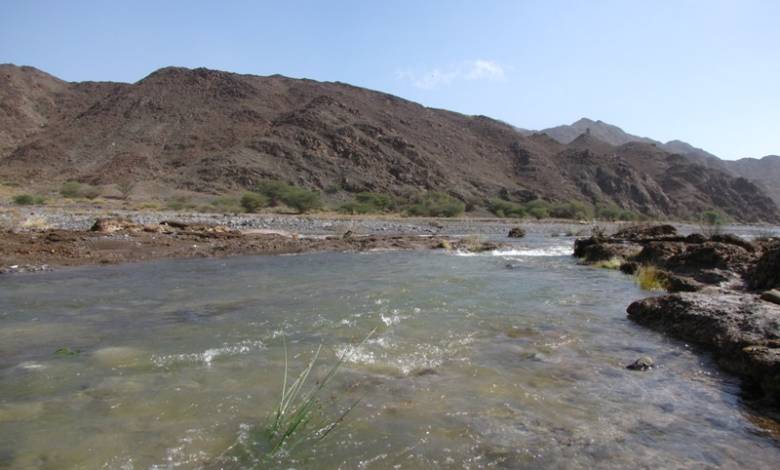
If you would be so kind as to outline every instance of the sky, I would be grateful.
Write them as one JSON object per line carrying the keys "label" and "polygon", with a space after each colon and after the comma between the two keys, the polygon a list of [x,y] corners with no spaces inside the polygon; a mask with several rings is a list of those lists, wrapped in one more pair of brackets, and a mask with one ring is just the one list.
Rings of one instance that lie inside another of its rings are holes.
{"label": "sky", "polygon": [[628,132],[661,140],[681,139],[727,159],[780,154],[780,1],[774,0],[602,0],[511,0],[259,1],[65,1],[3,0],[0,16],[0,63],[29,64],[68,81],[101,80],[133,82],[164,66],[206,67],[234,72],[339,81],[391,93],[429,106],[497,118],[521,128],[538,129],[570,123],[584,116],[618,125]]}

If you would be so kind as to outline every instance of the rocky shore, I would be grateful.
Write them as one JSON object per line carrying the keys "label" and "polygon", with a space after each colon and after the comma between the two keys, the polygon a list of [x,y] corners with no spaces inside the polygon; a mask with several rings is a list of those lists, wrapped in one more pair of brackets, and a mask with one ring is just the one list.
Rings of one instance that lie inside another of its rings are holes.
{"label": "rocky shore", "polygon": [[590,264],[608,263],[626,273],[654,277],[654,281],[669,292],[665,295],[649,297],[632,303],[628,308],[628,318],[640,324],[682,340],[692,342],[711,352],[723,368],[741,377],[750,396],[770,405],[780,405],[780,291],[780,239],[772,237],[748,241],[734,235],[718,234],[707,236],[695,233],[683,236],[671,225],[628,227],[608,236],[600,232],[576,241],[574,255]]}

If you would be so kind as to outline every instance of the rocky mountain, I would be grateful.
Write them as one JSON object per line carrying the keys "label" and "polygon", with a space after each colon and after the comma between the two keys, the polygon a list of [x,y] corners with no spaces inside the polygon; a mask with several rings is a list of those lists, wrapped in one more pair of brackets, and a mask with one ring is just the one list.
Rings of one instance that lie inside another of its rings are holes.
{"label": "rocky mountain", "polygon": [[617,126],[609,124],[599,120],[595,121],[588,118],[582,118],[570,125],[563,125],[546,129],[539,131],[549,135],[556,140],[567,145],[581,135],[587,133],[599,140],[614,145],[620,145],[632,142],[658,143],[658,142],[648,138],[636,136],[627,133]]}
{"label": "rocky mountain", "polygon": [[273,76],[242,75],[205,69],[163,68],[135,83],[65,82],[33,68],[0,65],[0,179],[23,184],[58,184],[69,178],[97,185],[132,181],[215,194],[250,187],[263,179],[280,179],[306,187],[339,192],[376,191],[399,195],[428,190],[443,191],[475,205],[484,204],[486,198],[500,196],[520,202],[540,198],[552,201],[578,200],[593,204],[612,204],[656,217],[688,218],[708,208],[719,208],[741,221],[780,221],[777,207],[754,183],[713,168],[704,167],[647,142],[622,142],[616,145],[593,132],[562,143],[542,133],[519,133],[516,127],[482,116],[468,116],[444,110],[433,109],[387,94],[343,84]]}
{"label": "rocky mountain", "polygon": [[780,205],[780,156],[774,155],[770,155],[759,159],[753,158],[744,158],[734,161],[723,161],[730,172],[740,176],[757,182],[776,203]]}
{"label": "rocky mountain", "polygon": [[736,160],[724,160],[711,153],[680,140],[672,140],[665,143],[645,137],[637,136],[626,132],[616,126],[600,121],[595,121],[587,118],[583,118],[570,125],[557,126],[539,131],[549,135],[561,143],[568,144],[581,134],[588,133],[600,140],[615,145],[620,145],[630,142],[641,142],[653,144],[670,153],[683,155],[690,161],[700,165],[729,173],[733,175],[750,179],[759,185],[774,200],[776,204],[780,204],[780,175],[776,156],[768,156],[761,159],[747,158]]}

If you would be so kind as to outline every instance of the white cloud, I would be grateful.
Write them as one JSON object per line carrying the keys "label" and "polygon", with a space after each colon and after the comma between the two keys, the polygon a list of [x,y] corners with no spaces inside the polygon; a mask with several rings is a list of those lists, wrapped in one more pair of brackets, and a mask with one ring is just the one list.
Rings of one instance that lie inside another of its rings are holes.
{"label": "white cloud", "polygon": [[483,59],[476,59],[478,60],[467,61],[445,68],[434,68],[430,70],[422,72],[409,69],[398,71],[396,74],[399,79],[410,82],[413,86],[424,89],[433,89],[443,86],[449,85],[456,81],[464,80],[471,81],[489,81],[493,82],[506,81],[507,75],[503,66],[496,62]]}

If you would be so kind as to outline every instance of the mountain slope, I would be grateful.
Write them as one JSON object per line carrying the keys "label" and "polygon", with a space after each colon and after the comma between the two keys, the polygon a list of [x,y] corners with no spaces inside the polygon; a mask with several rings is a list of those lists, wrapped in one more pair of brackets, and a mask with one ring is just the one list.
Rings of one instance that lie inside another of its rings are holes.
{"label": "mountain slope", "polygon": [[729,171],[735,174],[757,182],[776,203],[780,204],[780,156],[774,155],[770,155],[759,159],[751,158],[745,158],[734,161],[723,161]]}
{"label": "mountain slope", "polygon": [[[591,135],[563,144],[544,134],[521,133],[511,125],[482,116],[471,116],[430,108],[389,95],[340,83],[327,83],[276,76],[262,77],[202,69],[164,68],[133,84],[111,83],[65,83],[34,69],[4,66],[0,74],[25,77],[23,83],[33,82],[40,73],[47,86],[6,87],[0,91],[0,117],[8,126],[0,153],[0,177],[20,182],[59,182],[70,178],[95,184],[109,184],[127,181],[150,181],[170,187],[213,193],[250,187],[265,178],[280,179],[310,188],[384,192],[400,195],[426,190],[443,191],[478,206],[498,194],[520,202],[538,198],[550,200],[580,200],[593,204],[613,204],[657,217],[691,217],[708,208],[721,207],[739,221],[780,220],[776,206],[754,185],[721,172],[681,161],[650,143],[614,146]],[[37,112],[24,121],[14,118],[32,108]],[[690,182],[685,173],[696,174],[699,178]],[[724,193],[734,201],[722,201]]]}

